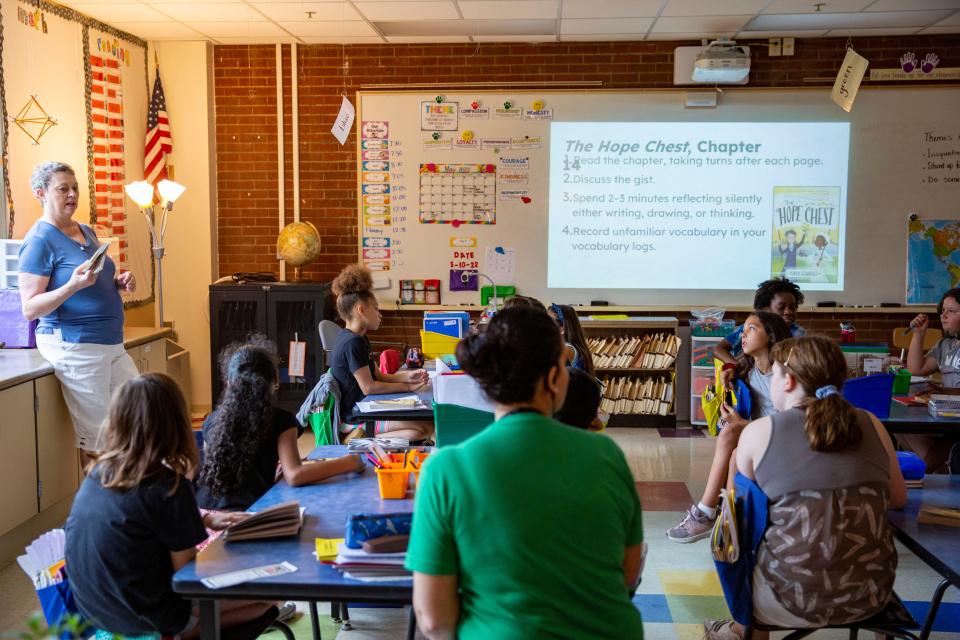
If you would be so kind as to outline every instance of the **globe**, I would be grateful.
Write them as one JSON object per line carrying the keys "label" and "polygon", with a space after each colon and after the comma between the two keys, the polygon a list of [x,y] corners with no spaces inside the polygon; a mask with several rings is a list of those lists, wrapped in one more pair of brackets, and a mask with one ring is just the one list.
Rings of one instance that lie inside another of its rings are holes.
{"label": "globe", "polygon": [[321,239],[318,231],[312,223],[302,221],[288,224],[280,232],[277,242],[277,251],[281,258],[288,264],[295,268],[295,278],[300,279],[300,268],[316,260],[320,254]]}

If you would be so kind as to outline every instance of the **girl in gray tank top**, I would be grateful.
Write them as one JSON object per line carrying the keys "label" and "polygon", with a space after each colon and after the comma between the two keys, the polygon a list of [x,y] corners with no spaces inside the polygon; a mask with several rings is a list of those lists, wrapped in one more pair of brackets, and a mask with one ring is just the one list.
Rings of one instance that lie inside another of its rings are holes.
{"label": "girl in gray tank top", "polygon": [[[854,409],[839,393],[846,376],[846,363],[838,345],[823,336],[792,339],[773,345],[771,395],[778,414],[752,422],[743,432],[735,455],[738,472],[755,481],[769,500],[767,528],[759,547],[753,578],[753,619],[765,624],[794,629],[844,624],[868,618],[884,608],[892,592],[897,558],[886,513],[888,508],[903,506],[907,494],[894,450],[886,430],[871,413]],[[731,621],[705,621],[706,638],[734,639],[742,636],[742,628]]]}

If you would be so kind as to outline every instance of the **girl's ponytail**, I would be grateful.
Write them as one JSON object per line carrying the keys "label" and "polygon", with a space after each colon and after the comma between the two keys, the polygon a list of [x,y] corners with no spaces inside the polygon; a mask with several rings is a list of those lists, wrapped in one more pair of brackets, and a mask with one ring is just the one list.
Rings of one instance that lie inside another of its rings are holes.
{"label": "girl's ponytail", "polygon": [[846,359],[835,342],[823,336],[811,336],[787,340],[774,346],[770,354],[802,387],[807,397],[802,405],[805,410],[805,434],[812,450],[826,452],[841,450],[859,443],[863,435],[854,408],[839,392],[847,376]]}
{"label": "girl's ponytail", "polygon": [[813,397],[807,399],[806,408],[805,433],[812,450],[825,452],[842,450],[847,447],[856,445],[862,439],[862,433],[853,408],[842,396],[835,385],[828,384],[818,388]]}

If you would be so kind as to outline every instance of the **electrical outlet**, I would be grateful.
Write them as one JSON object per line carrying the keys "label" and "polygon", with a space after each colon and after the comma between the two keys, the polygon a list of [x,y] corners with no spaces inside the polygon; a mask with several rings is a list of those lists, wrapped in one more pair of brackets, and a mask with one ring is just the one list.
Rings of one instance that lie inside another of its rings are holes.
{"label": "electrical outlet", "polygon": [[777,57],[781,56],[781,38],[770,38],[768,42],[768,55],[771,57]]}
{"label": "electrical outlet", "polygon": [[782,39],[782,56],[793,56],[795,52],[795,39],[792,37],[786,37]]}

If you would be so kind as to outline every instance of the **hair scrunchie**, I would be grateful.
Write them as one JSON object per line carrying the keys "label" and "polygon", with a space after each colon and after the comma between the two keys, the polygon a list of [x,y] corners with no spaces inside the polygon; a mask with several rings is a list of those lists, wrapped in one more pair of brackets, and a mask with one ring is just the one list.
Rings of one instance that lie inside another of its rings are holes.
{"label": "hair scrunchie", "polygon": [[815,394],[818,399],[823,399],[831,395],[840,393],[835,385],[824,385],[816,390]]}

